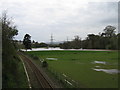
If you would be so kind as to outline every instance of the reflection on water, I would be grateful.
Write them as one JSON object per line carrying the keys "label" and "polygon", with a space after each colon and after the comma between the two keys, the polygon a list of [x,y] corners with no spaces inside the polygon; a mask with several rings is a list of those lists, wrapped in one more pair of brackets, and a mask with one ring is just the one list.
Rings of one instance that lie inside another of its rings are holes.
{"label": "reflection on water", "polygon": [[45,58],[48,60],[59,60],[56,58]]}
{"label": "reflection on water", "polygon": [[98,69],[92,68],[93,70],[98,71],[103,71],[103,72],[111,74],[115,74],[120,73],[120,71],[117,69]]}
{"label": "reflection on water", "polygon": [[101,67],[99,66],[94,66],[97,67]]}
{"label": "reflection on water", "polygon": [[[63,50],[65,49],[60,49],[59,47],[57,48],[32,48],[32,50],[28,49],[27,51],[44,51],[55,50]],[[21,49],[22,51],[26,51],[25,49]]]}
{"label": "reflection on water", "polygon": [[[106,50],[94,49],[62,49],[59,47],[54,48],[50,47],[48,48],[32,48],[32,50],[28,49],[27,51],[44,51],[55,50],[67,50],[80,51],[109,51],[111,50]],[[21,49],[22,51],[26,51],[25,49]]]}
{"label": "reflection on water", "polygon": [[104,64],[106,64],[106,62],[104,61],[95,61],[91,63],[93,63]]}

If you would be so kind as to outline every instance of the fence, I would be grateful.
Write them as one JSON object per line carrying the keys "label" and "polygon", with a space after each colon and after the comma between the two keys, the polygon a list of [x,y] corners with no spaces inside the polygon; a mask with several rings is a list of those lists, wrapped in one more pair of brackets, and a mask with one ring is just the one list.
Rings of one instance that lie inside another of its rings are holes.
{"label": "fence", "polygon": [[[58,72],[48,65],[49,66],[45,69],[52,74],[57,80],[59,80],[60,83],[66,88],[79,88],[80,86],[78,82],[76,81],[75,81],[63,73]],[[40,60],[40,62],[45,61],[41,58],[37,59],[39,58],[37,56],[25,53],[26,54],[35,60]],[[40,66],[42,67],[42,62]]]}
{"label": "fence", "polygon": [[47,69],[49,72],[53,74],[55,78],[59,80],[59,82],[63,84],[64,87],[69,88],[79,88],[80,85],[79,84],[77,81],[75,81],[63,73],[56,72],[53,68],[49,66]]}

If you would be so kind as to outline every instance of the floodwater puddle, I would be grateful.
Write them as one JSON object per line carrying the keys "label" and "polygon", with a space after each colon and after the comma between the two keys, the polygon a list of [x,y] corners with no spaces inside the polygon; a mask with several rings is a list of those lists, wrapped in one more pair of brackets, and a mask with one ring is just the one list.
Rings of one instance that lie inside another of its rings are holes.
{"label": "floodwater puddle", "polygon": [[120,71],[117,69],[98,69],[92,68],[93,70],[98,71],[103,71],[103,72],[111,74],[115,74],[120,73]]}
{"label": "floodwater puddle", "polygon": [[102,64],[106,64],[106,62],[104,61],[95,61],[91,63],[97,64],[95,63]]}
{"label": "floodwater puddle", "polygon": [[45,58],[48,60],[59,60],[56,58]]}
{"label": "floodwater puddle", "polygon": [[101,66],[94,66],[98,68],[99,67]]}

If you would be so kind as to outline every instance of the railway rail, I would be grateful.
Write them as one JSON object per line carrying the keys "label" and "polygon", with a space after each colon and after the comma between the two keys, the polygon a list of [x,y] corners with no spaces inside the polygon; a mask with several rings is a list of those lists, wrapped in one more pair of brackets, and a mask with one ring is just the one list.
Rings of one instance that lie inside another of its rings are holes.
{"label": "railway rail", "polygon": [[18,53],[21,57],[22,56],[23,61],[29,64],[30,67],[33,73],[33,76],[34,74],[36,78],[38,83],[41,87],[42,88],[49,88],[53,89],[54,88],[52,84],[48,81],[39,69],[30,59],[21,53],[20,52]]}

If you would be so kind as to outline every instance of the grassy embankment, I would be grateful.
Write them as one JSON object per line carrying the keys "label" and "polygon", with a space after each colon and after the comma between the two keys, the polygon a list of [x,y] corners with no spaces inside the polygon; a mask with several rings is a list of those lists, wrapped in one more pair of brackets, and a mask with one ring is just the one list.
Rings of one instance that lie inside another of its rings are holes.
{"label": "grassy embankment", "polygon": [[4,65],[3,63],[4,66],[2,67],[5,69],[2,69],[6,71],[3,71],[3,76],[4,74],[3,79],[3,88],[28,88],[28,84],[26,75],[24,70],[23,65],[20,59],[18,58],[13,58],[8,61],[3,61]]}
{"label": "grassy embankment", "polygon": [[[28,86],[27,77],[26,77],[22,62],[21,61],[18,55],[17,56],[17,51],[15,49],[13,45],[8,42],[5,42],[9,44],[5,45],[4,44],[2,55],[2,88],[28,88]],[[10,46],[7,46],[8,45]]]}
{"label": "grassy embankment", "polygon": [[[38,56],[43,59],[48,61],[49,67],[56,71],[58,73],[65,74],[68,78],[72,78],[70,79],[73,80],[79,83],[80,87],[91,88],[117,88],[118,86],[118,74],[111,74],[100,71],[97,71],[93,70],[93,68],[98,69],[118,69],[118,52],[114,51],[32,51],[27,53]],[[94,63],[94,61],[102,61],[106,62],[106,64],[98,63]],[[55,58],[58,60],[47,60],[47,58]],[[39,63],[41,61],[35,61]],[[95,67],[98,66],[100,67]],[[72,81],[70,82],[72,83]]]}

